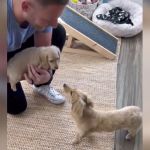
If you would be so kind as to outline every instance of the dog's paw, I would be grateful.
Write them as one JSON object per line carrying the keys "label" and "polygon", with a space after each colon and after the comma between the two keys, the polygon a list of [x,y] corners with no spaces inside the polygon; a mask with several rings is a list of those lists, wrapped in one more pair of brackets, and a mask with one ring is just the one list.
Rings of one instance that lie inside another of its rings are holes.
{"label": "dog's paw", "polygon": [[16,86],[14,86],[12,87],[11,88],[15,93],[17,91]]}
{"label": "dog's paw", "polygon": [[80,140],[76,139],[72,142],[72,145],[75,145],[80,143]]}

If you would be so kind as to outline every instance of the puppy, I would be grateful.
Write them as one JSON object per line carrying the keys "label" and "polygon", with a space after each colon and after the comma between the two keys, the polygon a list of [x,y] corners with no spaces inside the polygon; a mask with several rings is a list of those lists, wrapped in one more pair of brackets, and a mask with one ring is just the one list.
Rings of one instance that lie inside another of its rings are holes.
{"label": "puppy", "polygon": [[126,134],[126,139],[129,140],[134,137],[140,128],[142,123],[142,114],[140,108],[135,106],[128,106],[118,110],[108,111],[109,112],[101,111],[96,111],[93,107],[93,103],[90,98],[88,98],[85,94],[78,90],[74,89],[70,87],[66,84],[63,85],[65,93],[69,96],[69,98],[71,102],[72,106],[71,111],[72,116],[74,119],[76,123],[79,130],[79,131],[75,140],[73,143],[76,144],[80,142],[82,138],[92,132],[100,132],[104,131],[111,132],[118,129],[126,129],[128,132],[127,136]]}
{"label": "puppy", "polygon": [[39,68],[43,68],[43,69],[47,70],[51,69],[54,70],[58,69],[60,58],[60,49],[55,46],[50,46],[46,47],[34,47],[28,48],[18,53],[12,58],[9,61],[7,67],[7,76],[10,84],[13,91],[16,91],[16,83],[22,80],[23,74],[27,72],[27,66],[28,64],[39,67]]}

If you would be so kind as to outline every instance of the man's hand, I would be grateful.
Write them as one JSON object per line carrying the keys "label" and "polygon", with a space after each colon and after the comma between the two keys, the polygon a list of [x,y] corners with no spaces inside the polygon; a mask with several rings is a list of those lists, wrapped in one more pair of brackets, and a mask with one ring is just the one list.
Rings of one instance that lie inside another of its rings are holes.
{"label": "man's hand", "polygon": [[46,70],[36,67],[32,65],[28,65],[28,72],[24,74],[24,77],[29,84],[33,84],[38,85],[46,83],[50,80],[51,76],[49,72]]}

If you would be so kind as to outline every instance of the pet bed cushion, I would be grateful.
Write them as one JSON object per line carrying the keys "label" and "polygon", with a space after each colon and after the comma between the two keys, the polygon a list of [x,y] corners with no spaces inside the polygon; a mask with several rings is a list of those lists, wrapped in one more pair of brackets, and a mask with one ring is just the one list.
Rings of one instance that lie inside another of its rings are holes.
{"label": "pet bed cushion", "polygon": [[[142,7],[138,4],[129,0],[123,0],[125,1],[119,0],[113,0],[113,1],[99,5],[97,9],[95,10],[93,14],[92,21],[99,26],[105,29],[116,36],[121,37],[130,37],[135,35],[142,31],[142,16],[143,12],[142,11]],[[115,9],[113,8],[118,7],[127,12],[130,14],[130,18],[133,24],[122,23],[122,24],[117,23],[113,23],[113,22],[107,20],[103,20],[97,17],[101,15],[100,14],[104,15],[105,13],[106,15],[108,14],[110,10]]]}

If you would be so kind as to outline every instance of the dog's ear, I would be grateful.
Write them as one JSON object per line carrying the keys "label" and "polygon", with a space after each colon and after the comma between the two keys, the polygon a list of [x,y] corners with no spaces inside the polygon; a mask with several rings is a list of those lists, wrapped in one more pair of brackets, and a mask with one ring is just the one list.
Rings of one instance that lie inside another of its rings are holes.
{"label": "dog's ear", "polygon": [[45,59],[47,63],[48,65],[49,63],[49,58],[47,53],[46,55],[46,59]]}
{"label": "dog's ear", "polygon": [[94,105],[92,101],[90,100],[92,99],[90,99],[85,95],[84,94],[82,98],[85,103],[87,107],[93,107]]}
{"label": "dog's ear", "polygon": [[79,96],[77,92],[72,90],[71,89],[70,93],[73,100],[78,100],[79,98]]}
{"label": "dog's ear", "polygon": [[43,64],[47,64],[48,62],[48,56],[47,52],[43,50],[43,51],[40,56],[40,62]]}
{"label": "dog's ear", "polygon": [[84,111],[85,104],[82,100],[78,100],[77,102],[72,105],[72,109],[73,113],[74,113],[80,117],[84,116],[83,115],[83,111]]}

